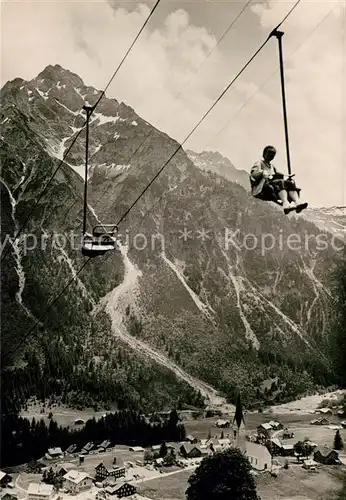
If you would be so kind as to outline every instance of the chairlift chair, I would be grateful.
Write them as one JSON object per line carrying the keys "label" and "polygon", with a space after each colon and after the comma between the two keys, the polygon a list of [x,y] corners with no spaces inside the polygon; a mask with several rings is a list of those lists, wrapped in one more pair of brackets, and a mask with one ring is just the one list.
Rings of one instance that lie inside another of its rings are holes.
{"label": "chairlift chair", "polygon": [[105,254],[107,251],[114,250],[116,241],[115,235],[118,231],[117,225],[105,225],[101,224],[94,227],[92,234],[91,234],[86,231],[87,219],[87,207],[88,175],[88,158],[89,136],[89,125],[90,117],[96,106],[88,106],[84,105],[83,108],[86,112],[87,116],[86,125],[86,137],[85,160],[84,198],[83,223],[83,233],[82,246],[81,250],[83,255],[91,258]]}
{"label": "chairlift chair", "polygon": [[98,225],[93,228],[93,233],[84,233],[83,237],[82,250],[83,255],[91,258],[105,254],[107,251],[114,250],[116,242],[116,235],[118,231],[118,227],[115,225]]}

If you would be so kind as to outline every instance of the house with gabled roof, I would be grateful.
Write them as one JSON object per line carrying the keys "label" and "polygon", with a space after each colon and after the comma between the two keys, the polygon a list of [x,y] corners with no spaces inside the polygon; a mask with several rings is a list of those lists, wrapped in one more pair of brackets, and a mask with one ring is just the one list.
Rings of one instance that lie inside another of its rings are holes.
{"label": "house with gabled roof", "polygon": [[104,440],[97,448],[99,453],[105,452],[111,445],[111,441],[107,440]]}
{"label": "house with gabled roof", "polygon": [[257,428],[257,432],[260,437],[265,437],[263,438],[269,439],[271,435],[271,431],[273,430],[272,426],[268,423],[261,423]]}
{"label": "house with gabled roof", "polygon": [[51,468],[53,472],[53,473],[59,475],[59,476],[63,476],[70,470],[74,468],[74,465],[71,464],[67,465],[63,464],[65,465],[54,464],[56,465],[51,465],[43,469],[43,472],[46,471],[48,472]]}
{"label": "house with gabled roof", "polygon": [[5,491],[5,492],[0,493],[0,500],[18,500],[18,496],[17,493],[13,492],[9,492]]}
{"label": "house with gabled roof", "polygon": [[86,454],[90,453],[91,449],[92,451],[94,447],[94,443],[93,442],[90,442],[86,443],[83,447],[81,451],[81,454]]}
{"label": "house with gabled roof", "polygon": [[96,476],[96,481],[101,481],[110,477],[119,478],[125,476],[126,472],[126,468],[124,467],[106,467],[104,463],[103,461],[95,467]]}
{"label": "house with gabled roof", "polygon": [[316,409],[316,413],[319,413],[325,415],[332,415],[332,410],[329,408],[321,408],[317,410]]}
{"label": "house with gabled roof", "polygon": [[135,494],[136,492],[136,487],[132,484],[128,482],[122,482],[112,487],[108,487],[104,490],[110,495],[117,495],[118,498],[121,498],[131,496]]}
{"label": "house with gabled roof", "polygon": [[245,444],[242,446],[244,455],[247,457],[251,465],[254,469],[259,471],[270,470],[272,466],[272,457],[270,453],[266,447],[262,445],[248,441],[245,441]]}
{"label": "house with gabled roof", "polygon": [[273,420],[269,422],[269,426],[270,425],[272,429],[277,430],[283,429],[283,425],[278,421],[275,421]]}
{"label": "house with gabled roof", "polygon": [[196,458],[206,454],[207,452],[196,445],[188,443],[185,443],[180,447],[179,452],[184,458]]}
{"label": "house with gabled roof", "polygon": [[63,455],[62,449],[60,447],[56,447],[54,448],[49,448],[48,450],[48,454],[53,458],[61,458]]}
{"label": "house with gabled roof", "polygon": [[294,451],[294,446],[291,442],[291,444],[282,444],[282,456],[294,456],[295,452]]}
{"label": "house with gabled roof", "polygon": [[27,492],[28,498],[28,500],[51,500],[56,496],[55,494],[53,485],[51,485],[41,482],[42,483],[37,483],[31,482],[29,485]]}
{"label": "house with gabled roof", "polygon": [[66,450],[67,455],[68,454],[72,454],[76,452],[77,450],[77,445],[75,444],[70,445]]}
{"label": "house with gabled roof", "polygon": [[270,453],[271,451],[272,456],[280,456],[282,452],[282,444],[279,438],[272,438],[270,441],[269,446],[268,444]]}
{"label": "house with gabled roof", "polygon": [[80,471],[76,470],[72,470],[63,476],[64,482],[64,487],[69,493],[77,494],[90,488],[91,488],[93,482],[91,477],[87,473]]}
{"label": "house with gabled roof", "polygon": [[318,447],[314,452],[314,461],[317,462],[321,463],[325,465],[334,465],[340,463],[339,456],[338,452],[328,447]]}
{"label": "house with gabled roof", "polygon": [[12,475],[11,477],[8,473],[1,471],[0,472],[0,486],[4,487],[12,481]]}
{"label": "house with gabled roof", "polygon": [[315,419],[311,421],[310,422],[311,425],[328,425],[330,422],[327,418],[323,417],[318,418],[320,419]]}

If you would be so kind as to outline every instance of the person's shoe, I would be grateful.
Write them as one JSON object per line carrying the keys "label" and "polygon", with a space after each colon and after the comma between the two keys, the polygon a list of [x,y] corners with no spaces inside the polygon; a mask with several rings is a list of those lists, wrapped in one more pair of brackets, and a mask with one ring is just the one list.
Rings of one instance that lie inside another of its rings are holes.
{"label": "person's shoe", "polygon": [[283,206],[284,210],[284,212],[286,215],[292,211],[296,210],[296,206],[294,205],[290,205],[289,203],[285,203]]}
{"label": "person's shoe", "polygon": [[297,213],[301,213],[300,212],[308,207],[308,203],[301,203],[297,205],[296,210]]}

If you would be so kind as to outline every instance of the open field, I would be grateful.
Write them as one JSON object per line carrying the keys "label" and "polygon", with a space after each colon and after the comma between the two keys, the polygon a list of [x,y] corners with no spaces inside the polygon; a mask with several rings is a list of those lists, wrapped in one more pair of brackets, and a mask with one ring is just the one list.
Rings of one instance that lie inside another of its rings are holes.
{"label": "open field", "polygon": [[[300,440],[302,441],[306,438],[320,446],[326,445],[332,448],[336,431],[328,428],[327,426],[320,426],[308,425],[310,426],[295,427],[291,427],[294,432],[294,438],[289,440],[285,440],[284,442],[289,444],[293,443],[293,444]],[[340,434],[344,443],[346,444],[346,429],[340,430]],[[278,437],[280,438],[280,433]]]}
{"label": "open field", "polygon": [[281,470],[277,478],[273,478],[268,474],[263,474],[257,477],[256,483],[258,492],[262,500],[332,500],[335,492],[339,491],[342,485],[342,477],[345,472],[345,468],[325,466],[315,471],[306,471],[301,467],[293,466],[286,470]]}
{"label": "open field", "polygon": [[[316,417],[312,415],[300,415],[288,414],[279,416],[272,413],[246,413],[244,416],[246,431],[250,432],[255,430],[262,423],[278,419],[284,425],[290,427],[299,424],[309,425],[309,421]],[[213,417],[199,420],[185,420],[184,425],[186,429],[186,433],[202,439],[207,437],[209,430],[212,432],[212,436],[217,435],[219,436],[223,430],[225,436],[226,434],[232,432],[232,430],[227,428],[223,429],[217,428],[215,425],[219,417]],[[336,417],[333,417],[333,422],[340,423],[340,419]]]}
{"label": "open field", "polygon": [[95,412],[95,410],[91,408],[87,408],[84,410],[79,410],[68,408],[63,405],[57,406],[53,406],[49,409],[45,407],[45,413],[40,413],[41,409],[43,405],[37,404],[28,404],[28,411],[22,410],[21,412],[21,416],[29,419],[31,421],[33,417],[37,420],[43,419],[49,425],[49,420],[48,418],[49,412],[52,412],[53,418],[60,426],[69,427],[73,429],[77,429],[81,427],[73,423],[77,419],[82,419],[85,421],[94,417],[100,418],[107,413],[104,410]]}
{"label": "open field", "polygon": [[[246,426],[242,431],[241,427],[240,432],[244,434],[250,433],[255,431],[258,425],[264,422],[268,422],[271,420],[277,420],[294,432],[294,436],[293,440],[288,440],[284,443],[294,443],[307,437],[320,446],[328,445],[333,446],[334,435],[336,431],[328,428],[328,426],[312,425],[309,422],[316,417],[313,415],[303,415],[285,414],[281,415],[271,414],[251,414],[249,413],[245,415],[245,422]],[[220,437],[222,430],[225,438],[228,433],[232,433],[232,429],[221,429],[214,426],[218,419],[214,417],[212,418],[197,420],[189,420],[184,422],[187,435],[191,434],[195,437],[202,439],[207,438],[209,430],[213,438],[215,436]],[[333,416],[329,420],[334,424],[340,424],[341,419]],[[341,429],[340,433],[346,445],[346,429]],[[280,438],[281,432],[275,434]]]}
{"label": "open field", "polygon": [[[341,482],[342,474],[345,474],[345,469],[341,472],[340,468],[330,467],[325,467],[318,470],[318,472],[310,472],[306,471],[300,467],[293,466],[286,470],[282,470],[277,478],[273,478],[267,473],[257,476],[256,480],[257,486],[257,490],[262,500],[332,500],[335,492],[339,491],[341,487]],[[183,471],[178,474],[147,481],[138,487],[138,492],[143,495],[154,500],[186,500],[185,492],[188,486],[188,479],[191,474],[189,471]]]}
{"label": "open field", "polygon": [[[312,395],[291,402],[276,406],[272,406],[271,409],[261,414],[257,413],[245,413],[245,419],[248,429],[254,428],[262,422],[277,418],[284,423],[288,423],[300,422],[314,418],[312,415],[314,411],[324,399],[334,399],[336,404],[342,396],[346,394],[346,390],[340,390],[329,393]],[[48,415],[50,411],[53,413],[53,418],[59,425],[74,428],[79,428],[73,423],[77,419],[82,419],[85,421],[94,417],[99,418],[106,414],[106,410],[96,411],[92,408],[87,408],[84,410],[78,410],[69,408],[63,405],[58,406],[55,404],[50,408],[45,407],[45,413],[40,413],[40,409],[44,406],[36,401],[29,401],[27,411],[22,410],[21,415],[31,420],[33,417],[38,420],[42,418],[49,423]],[[225,405],[219,409],[225,414],[222,418],[233,418],[234,412],[230,410],[231,405]],[[212,419],[206,419],[206,421],[216,421],[221,417],[215,417]],[[115,407],[108,411],[116,411]]]}
{"label": "open field", "polygon": [[339,390],[332,392],[323,394],[319,394],[305,397],[289,403],[285,403],[281,405],[276,406],[272,406],[272,411],[278,414],[287,413],[292,411],[295,413],[308,413],[314,411],[324,399],[331,399],[337,402],[342,396],[346,394],[346,390]]}
{"label": "open field", "polygon": [[192,473],[192,471],[181,471],[179,474],[171,475],[165,477],[154,479],[138,485],[138,490],[139,494],[146,496],[154,500],[186,500],[185,492],[188,486],[188,479]]}

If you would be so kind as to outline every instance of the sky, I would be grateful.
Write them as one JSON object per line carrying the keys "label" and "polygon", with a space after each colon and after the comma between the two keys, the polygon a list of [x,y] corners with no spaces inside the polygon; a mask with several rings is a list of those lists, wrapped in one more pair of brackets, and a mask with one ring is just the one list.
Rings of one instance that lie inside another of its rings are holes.
{"label": "sky", "polygon": [[[140,116],[190,149],[217,151],[228,157],[237,168],[249,171],[253,163],[261,157],[264,145],[271,144],[278,148],[274,163],[278,170],[287,173],[277,40],[272,37],[187,141],[187,137],[198,122],[295,3],[290,0],[249,1],[245,0],[161,0],[152,17],[107,91],[107,97],[113,97],[131,106]],[[302,188],[302,197],[312,206],[346,205],[346,52],[345,39],[346,13],[345,0],[302,0],[282,26],[289,136],[292,170],[296,175],[297,185]],[[59,64],[80,76],[86,84],[103,89],[148,16],[155,2],[99,0],[22,1],[4,0],[1,5],[1,85],[17,77],[31,80],[49,64]]]}

